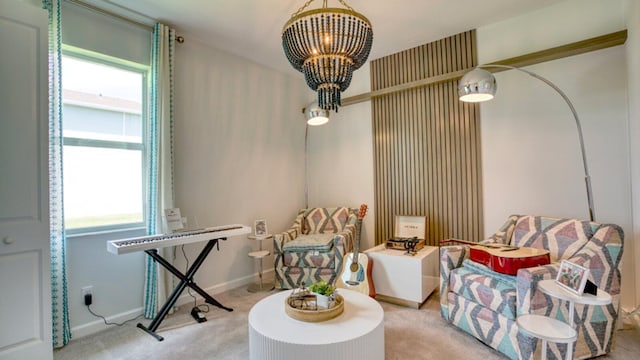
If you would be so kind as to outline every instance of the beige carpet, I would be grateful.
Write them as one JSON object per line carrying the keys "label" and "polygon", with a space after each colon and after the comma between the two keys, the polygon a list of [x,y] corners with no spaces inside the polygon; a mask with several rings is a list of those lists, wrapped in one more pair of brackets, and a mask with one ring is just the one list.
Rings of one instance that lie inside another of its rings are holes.
{"label": "beige carpet", "polygon": [[[272,293],[249,293],[244,287],[213,296],[221,303],[234,309],[232,313],[213,307],[207,315],[208,321],[198,324],[188,315],[192,305],[184,306],[175,314],[168,316],[162,324],[159,332],[165,339],[162,343],[135,327],[137,322],[132,322],[122,327],[114,327],[103,332],[72,341],[65,347],[54,352],[54,360],[79,360],[92,359],[101,360],[124,359],[226,359],[249,359],[248,331],[247,318],[253,304]],[[386,360],[427,359],[501,360],[506,358],[467,334],[446,323],[440,318],[437,294],[433,294],[419,310],[381,302],[385,315],[385,356]],[[612,353],[599,359],[632,360],[640,359],[640,332],[636,329],[618,331],[616,345]]]}

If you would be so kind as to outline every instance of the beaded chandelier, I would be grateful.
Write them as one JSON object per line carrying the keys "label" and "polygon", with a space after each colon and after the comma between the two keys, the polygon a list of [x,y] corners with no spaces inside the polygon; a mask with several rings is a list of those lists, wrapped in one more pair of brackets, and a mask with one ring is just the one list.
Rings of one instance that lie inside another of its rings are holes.
{"label": "beaded chandelier", "polygon": [[338,0],[345,8],[327,8],[327,0],[323,0],[323,8],[304,10],[315,0],[309,0],[295,13],[284,26],[282,36],[283,48],[288,60],[295,69],[303,73],[309,87],[318,93],[318,105],[325,110],[337,110],[341,103],[340,95],[350,84],[353,72],[364,64],[370,52],[373,40],[373,34],[371,25],[368,19],[355,11],[342,0]]}

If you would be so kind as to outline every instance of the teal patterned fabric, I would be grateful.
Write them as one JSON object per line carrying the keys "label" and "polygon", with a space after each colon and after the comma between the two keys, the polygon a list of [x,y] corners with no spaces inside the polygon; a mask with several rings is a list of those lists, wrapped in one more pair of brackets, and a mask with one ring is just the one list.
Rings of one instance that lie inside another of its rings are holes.
{"label": "teal patterned fabric", "polygon": [[469,259],[469,246],[461,245],[457,245],[455,246],[444,246],[440,248],[440,292],[441,316],[446,320],[450,320],[449,311],[448,295],[450,292],[450,279],[452,271],[462,266],[464,260]]}
{"label": "teal patterned fabric", "polygon": [[492,235],[487,239],[480,243],[490,243],[509,244],[512,238],[512,234],[513,234],[517,221],[519,217],[516,215],[511,215],[498,231]]}
{"label": "teal patterned fabric", "polygon": [[540,354],[534,355],[536,348],[536,342],[527,337],[521,333],[514,319],[509,318],[492,311],[486,307],[467,299],[450,291],[447,298],[451,314],[449,321],[456,326],[475,337],[487,345],[497,350],[509,358],[514,360],[519,359],[536,359],[540,358]]}
{"label": "teal patterned fabric", "polygon": [[[590,269],[589,280],[613,296],[612,304],[605,306],[585,306],[576,304],[574,317],[579,336],[574,349],[574,358],[588,358],[602,355],[611,351],[619,310],[621,277],[620,272],[624,236],[621,227],[611,224],[601,224],[573,219],[560,219],[531,216],[511,216],[503,228],[484,242],[496,242],[549,249],[556,261],[548,265],[519,270],[515,277],[494,273],[484,266],[468,260],[468,246],[441,247],[441,317],[512,359],[531,359],[540,357],[539,340],[528,337],[519,330],[515,322],[516,317],[525,314],[540,314],[566,321],[569,317],[567,304],[537,290],[537,283],[544,279],[555,279],[559,266],[558,260],[565,259]],[[568,346],[561,344],[549,343],[547,353],[549,359],[565,358]],[[515,316],[511,309],[514,301],[511,292],[513,283],[509,278],[515,278]],[[511,238],[505,237],[511,231]]]}
{"label": "teal patterned fabric", "polygon": [[313,234],[336,233],[342,232],[347,224],[348,219],[351,213],[349,208],[343,207],[338,207],[336,208],[312,208],[305,212],[304,219],[304,228],[303,232],[306,234]]}
{"label": "teal patterned fabric", "polygon": [[[148,167],[147,177],[146,206],[147,221],[146,228],[149,235],[163,233],[162,224],[163,209],[174,208],[173,183],[173,100],[175,57],[175,30],[161,23],[156,23],[154,27],[151,51],[151,75],[149,110],[150,121],[147,130],[147,137],[149,142],[146,162]],[[153,318],[158,310],[160,304],[164,303],[172,287],[170,283],[174,279],[150,257],[146,255],[145,266],[144,313],[145,318]],[[166,247],[161,250],[161,255],[171,263],[173,247]]]}
{"label": "teal patterned fabric", "polygon": [[513,234],[513,239],[509,244],[520,247],[530,247],[550,250],[551,262],[556,262],[562,259],[568,259],[585,245],[593,235],[594,227],[598,224],[593,224],[588,221],[581,221],[573,219],[557,219],[545,217],[523,216],[518,219]]}
{"label": "teal patterned fabric", "polygon": [[287,243],[283,246],[284,251],[293,251],[297,252],[308,251],[317,251],[326,252],[330,251],[333,245],[334,234],[310,234],[306,235],[300,235],[294,240]]}
{"label": "teal patterned fabric", "polygon": [[505,281],[502,276],[493,276],[488,268],[486,273],[477,270],[476,263],[465,259],[463,267],[455,269],[451,272],[450,283],[451,291],[464,297],[512,320],[516,319],[516,286],[515,275]]}
{"label": "teal patterned fabric", "polygon": [[336,256],[335,251],[320,252],[316,250],[306,251],[302,251],[294,250],[292,251],[284,250],[283,261],[285,267],[300,267],[323,268],[335,268]]}
{"label": "teal patterned fabric", "polygon": [[50,232],[51,282],[52,318],[52,343],[54,348],[62,347],[68,343],[72,336],[70,326],[68,303],[66,257],[66,239],[64,227],[63,196],[63,165],[62,108],[61,58],[61,8],[59,0],[43,0],[43,8],[47,10],[49,15],[48,23],[49,27],[49,129],[49,210]]}
{"label": "teal patterned fabric", "polygon": [[321,280],[331,283],[335,282],[337,276],[341,270],[345,254],[352,251],[357,219],[358,209],[342,207],[334,208],[312,208],[300,210],[291,227],[283,233],[275,234],[273,239],[274,247],[274,262],[276,287],[286,289],[294,288]]}

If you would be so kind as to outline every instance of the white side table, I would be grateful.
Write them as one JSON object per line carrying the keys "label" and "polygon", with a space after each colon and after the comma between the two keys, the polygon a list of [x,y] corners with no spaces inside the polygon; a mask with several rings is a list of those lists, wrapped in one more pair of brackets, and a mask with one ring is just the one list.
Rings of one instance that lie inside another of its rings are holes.
{"label": "white side table", "polygon": [[418,308],[435,289],[439,283],[439,247],[426,246],[417,252],[414,256],[408,255],[406,251],[387,249],[383,243],[364,252],[373,260],[372,273],[373,282],[376,292],[376,299],[405,306]]}
{"label": "white side table", "polygon": [[[558,320],[541,315],[533,314],[528,314],[517,317],[516,322],[520,329],[528,335],[542,340],[542,347],[541,351],[542,355],[541,359],[546,360],[547,348],[547,341],[558,343],[563,343],[572,344],[577,338],[577,332],[568,324]],[[571,353],[569,349],[567,355],[567,359],[571,359]],[[572,348],[572,345],[568,345],[568,349]]]}
{"label": "white side table", "polygon": [[263,258],[271,254],[268,250],[263,250],[262,245],[263,240],[271,239],[273,237],[270,233],[265,235],[249,235],[248,237],[249,239],[259,241],[259,250],[248,253],[248,256],[260,260],[259,281],[260,282],[249,285],[247,291],[252,292],[269,291],[274,289],[274,282],[269,282],[267,283],[263,282]]}
{"label": "white side table", "polygon": [[[592,305],[607,305],[611,303],[612,299],[611,295],[602,290],[598,289],[597,295],[587,294],[579,295],[570,291],[559,285],[555,280],[549,279],[538,282],[538,287],[543,293],[557,298],[560,300],[569,302],[569,316],[568,323],[559,322],[564,325],[568,325],[575,334],[573,341],[569,342],[562,340],[557,340],[547,339],[550,341],[561,342],[565,342],[569,343],[567,350],[567,359],[573,359],[573,346],[570,344],[577,339],[577,328],[574,330],[574,310],[575,304]],[[526,332],[536,337],[543,339],[543,349],[542,358],[546,359],[546,346],[545,341],[542,337],[535,334],[535,326],[530,326],[528,317],[540,315],[525,315],[517,318],[517,324]],[[543,334],[549,335],[550,328],[542,329]],[[554,332],[562,327],[559,324],[555,323]],[[524,318],[521,322],[520,318]],[[554,319],[548,319],[552,320],[558,321]]]}

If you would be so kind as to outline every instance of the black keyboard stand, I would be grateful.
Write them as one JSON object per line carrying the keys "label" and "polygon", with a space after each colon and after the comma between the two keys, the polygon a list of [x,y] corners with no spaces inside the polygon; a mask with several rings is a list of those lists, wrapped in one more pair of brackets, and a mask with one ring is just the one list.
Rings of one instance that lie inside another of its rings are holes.
{"label": "black keyboard stand", "polygon": [[157,262],[181,280],[175,288],[163,306],[156,315],[148,328],[139,322],[136,326],[154,337],[159,341],[163,341],[165,339],[156,333],[159,326],[176,302],[183,291],[188,286],[204,298],[206,303],[213,305],[228,311],[233,311],[233,309],[224,306],[208,294],[192,281],[195,274],[215,245],[217,245],[219,240],[226,240],[226,238],[208,240],[206,245],[202,250],[195,261],[187,271],[185,275],[182,273],[171,264],[158,254],[157,249],[144,250],[145,252],[153,258]]}

